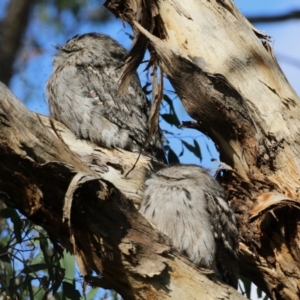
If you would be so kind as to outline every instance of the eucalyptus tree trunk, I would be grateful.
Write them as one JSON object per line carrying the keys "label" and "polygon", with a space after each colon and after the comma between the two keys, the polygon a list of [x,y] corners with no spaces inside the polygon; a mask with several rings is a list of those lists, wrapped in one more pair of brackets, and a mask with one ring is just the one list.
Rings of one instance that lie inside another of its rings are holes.
{"label": "eucalyptus tree trunk", "polygon": [[[135,33],[135,43],[127,60],[125,76],[130,75],[143,57],[142,51],[148,47],[152,52],[151,62],[160,66],[172,84],[188,113],[195,121],[183,125],[199,129],[214,141],[221,155],[221,159],[227,166],[219,179],[227,191],[228,201],[235,212],[239,222],[240,238],[239,260],[241,273],[255,283],[273,299],[300,299],[299,211],[300,155],[300,105],[298,97],[284,76],[268,43],[269,38],[254,28],[237,9],[231,0],[217,0],[213,1],[195,0],[178,1],[178,0],[153,1],[130,0],[126,1],[108,0],[105,5],[117,16],[131,24]],[[121,88],[126,88],[126,77]]]}
{"label": "eucalyptus tree trunk", "polygon": [[[240,232],[240,245],[239,256],[241,273],[253,281],[274,299],[299,299],[299,220],[298,187],[299,183],[298,140],[299,109],[298,98],[284,77],[268,44],[267,37],[255,30],[229,0],[209,1],[200,0],[172,1],[113,0],[106,2],[106,6],[118,16],[132,25],[136,34],[136,43],[128,59],[120,91],[124,90],[130,75],[140,62],[147,47],[151,49],[153,63],[160,66],[170,80],[188,112],[197,121],[183,124],[202,131],[215,141],[226,167],[219,179],[227,191],[228,200],[238,219]],[[94,285],[116,290],[126,299],[244,299],[237,291],[223,284],[207,270],[197,270],[183,257],[170,248],[168,239],[158,234],[136,210],[143,192],[145,173],[161,167],[155,161],[142,156],[133,171],[126,175],[136,160],[137,154],[119,150],[102,149],[92,143],[76,139],[72,133],[59,123],[28,111],[8,90],[4,85],[0,85],[0,190],[1,199],[14,206],[34,222],[46,229],[53,241],[62,245],[75,254],[79,267],[86,281]],[[154,95],[161,95],[159,82],[154,88]],[[101,276],[91,276],[92,270]]]}

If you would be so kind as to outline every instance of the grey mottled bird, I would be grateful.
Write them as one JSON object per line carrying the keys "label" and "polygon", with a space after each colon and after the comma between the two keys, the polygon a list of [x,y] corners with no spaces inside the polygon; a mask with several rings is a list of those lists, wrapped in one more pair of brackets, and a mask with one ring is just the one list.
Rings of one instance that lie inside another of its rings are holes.
{"label": "grey mottled bird", "polygon": [[142,213],[145,218],[156,226],[157,230],[168,236],[176,249],[184,254],[197,266],[211,269],[223,279],[227,283],[236,288],[237,284],[238,269],[237,264],[238,234],[235,217],[232,211],[224,200],[225,196],[224,191],[217,181],[210,176],[206,170],[196,165],[185,164],[166,167],[155,173],[146,181],[146,187],[140,209],[140,213]]}
{"label": "grey mottled bird", "polygon": [[[118,84],[122,71],[123,58],[128,53],[122,46],[108,36],[94,33],[76,35],[63,46],[56,46],[58,52],[53,61],[53,72],[47,83],[46,90],[50,112],[52,117],[66,125],[77,137],[90,140],[108,148],[120,148],[135,152],[139,152],[147,138],[149,133],[148,123],[149,103],[143,91],[137,73],[132,76],[127,92],[122,96],[116,96]],[[165,160],[162,144],[162,136],[159,131],[145,148],[146,152],[162,161]]]}

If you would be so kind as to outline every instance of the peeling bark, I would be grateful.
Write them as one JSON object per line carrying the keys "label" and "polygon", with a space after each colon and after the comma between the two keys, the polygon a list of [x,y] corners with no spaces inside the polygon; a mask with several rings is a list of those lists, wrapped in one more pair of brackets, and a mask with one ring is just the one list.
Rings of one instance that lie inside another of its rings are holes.
{"label": "peeling bark", "polygon": [[[125,21],[130,23],[137,34],[136,41],[140,41],[143,34],[148,40],[152,55],[151,62],[157,62],[167,76],[190,116],[196,120],[199,128],[214,141],[221,155],[221,160],[230,166],[219,179],[227,191],[228,200],[238,219],[240,232],[240,272],[261,287],[272,299],[300,299],[300,282],[299,239],[299,206],[291,205],[288,199],[299,202],[299,191],[300,157],[299,153],[300,111],[299,99],[282,72],[268,43],[268,37],[254,28],[237,9],[231,0],[213,1],[189,0],[182,2],[175,0],[161,1],[121,0],[108,0],[105,5],[116,15]],[[276,199],[278,194],[282,195],[279,205],[271,205],[262,210],[257,218],[250,218],[252,210],[263,203],[265,192]],[[126,76],[132,72],[136,63],[132,63],[137,48],[133,47],[127,61]]]}
{"label": "peeling bark", "polygon": [[[126,171],[136,162],[137,154],[118,149],[103,149],[90,142],[77,139],[67,128],[55,121],[28,111],[23,105],[4,85],[0,83],[0,122],[1,126],[0,137],[0,183],[1,199],[5,198],[6,203],[15,207],[28,218],[45,229],[53,241],[75,254],[80,270],[86,281],[93,285],[115,290],[126,299],[199,299],[199,294],[204,299],[246,299],[234,289],[222,283],[208,270],[198,270],[188,261],[170,248],[167,238],[159,235],[134,207],[139,205],[143,189],[145,173],[158,167],[150,158],[142,156],[134,170],[125,178]],[[91,277],[91,271],[101,274],[101,277]]]}

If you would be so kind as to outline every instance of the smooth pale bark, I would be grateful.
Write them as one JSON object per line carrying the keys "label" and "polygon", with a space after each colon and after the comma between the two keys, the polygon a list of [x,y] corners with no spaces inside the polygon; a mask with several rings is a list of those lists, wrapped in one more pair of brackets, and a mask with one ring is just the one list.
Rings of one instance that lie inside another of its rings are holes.
{"label": "smooth pale bark", "polygon": [[[125,176],[136,161],[137,154],[117,149],[111,150],[98,147],[92,143],[78,139],[66,128],[58,122],[28,111],[24,106],[4,85],[0,83],[0,158],[0,182],[1,200],[19,209],[21,213],[46,230],[53,241],[65,247],[75,255],[82,274],[87,282],[93,285],[115,290],[126,299],[199,299],[199,295],[204,299],[246,299],[232,288],[222,283],[208,270],[198,270],[188,261],[170,248],[169,243],[164,237],[159,235],[134,207],[139,205],[144,185],[145,173],[160,167],[159,164],[147,157],[141,156],[135,169]],[[102,276],[96,277],[90,276],[92,270]]]}
{"label": "smooth pale bark", "polygon": [[220,180],[226,189],[229,203],[236,213],[240,231],[240,249],[239,253],[241,273],[253,281],[273,299],[300,299],[300,293],[300,230],[299,198],[300,168],[300,105],[299,98],[287,81],[278,64],[268,43],[268,37],[253,28],[230,0],[215,1],[197,0],[168,0],[162,1],[122,0],[108,0],[105,5],[115,14],[132,25],[136,36],[136,42],[127,61],[126,77],[139,64],[142,50],[148,46],[152,49],[152,62],[158,62],[167,76],[191,117],[199,122],[194,126],[209,136],[215,143],[220,153],[222,161],[228,166]]}

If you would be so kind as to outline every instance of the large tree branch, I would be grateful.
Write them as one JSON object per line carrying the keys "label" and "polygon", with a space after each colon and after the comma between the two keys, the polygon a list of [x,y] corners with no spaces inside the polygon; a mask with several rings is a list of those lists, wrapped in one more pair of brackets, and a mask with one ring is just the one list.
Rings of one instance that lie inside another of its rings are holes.
{"label": "large tree branch", "polygon": [[[235,299],[245,299],[236,290],[223,284],[208,270],[198,270],[184,258],[170,249],[168,241],[157,233],[137,211],[133,204],[138,205],[143,191],[145,172],[156,167],[156,163],[143,155],[134,170],[126,178],[125,175],[137,158],[137,154],[119,150],[111,150],[100,148],[89,142],[76,139],[72,133],[62,125],[45,117],[29,112],[4,85],[0,83],[0,146],[1,161],[0,166],[0,189],[3,195],[7,195],[6,202],[16,207],[35,223],[46,229],[52,240],[64,246],[75,255],[83,276],[94,285],[115,289],[126,299],[200,299],[218,299],[222,298]],[[90,277],[91,271],[101,274],[101,278]],[[210,280],[203,274],[206,274],[215,281]]]}
{"label": "large tree branch", "polygon": [[270,15],[252,16],[247,16],[247,19],[252,23],[272,23],[285,21],[289,20],[298,19],[300,18],[300,12],[299,10],[295,10],[288,13],[281,14],[275,15]]}
{"label": "large tree branch", "polygon": [[[268,37],[255,29],[251,25],[230,0],[221,1],[187,0],[184,5],[179,1],[108,0],[105,5],[118,16],[132,25],[136,35],[136,41],[141,43],[141,35],[147,37],[152,51],[152,62],[158,62],[168,77],[190,116],[197,120],[206,134],[213,139],[219,149],[222,161],[231,167],[220,179],[225,187],[231,207],[235,210],[239,222],[240,234],[240,268],[242,273],[253,281],[274,299],[298,299],[300,295],[299,285],[300,271],[299,247],[299,215],[297,205],[292,205],[287,201],[288,197],[297,204],[299,200],[300,151],[299,147],[300,115],[300,100],[287,81],[278,64],[268,43]],[[136,64],[135,46],[127,61],[126,74],[130,73]],[[289,222],[285,219],[284,215],[289,215]]]}
{"label": "large tree branch", "polygon": [[16,54],[20,47],[23,35],[26,30],[29,21],[29,17],[31,9],[35,1],[29,0],[20,1],[16,0],[10,0],[7,6],[6,12],[5,16],[1,22],[0,31],[0,45],[1,43],[0,52],[0,81],[6,84],[8,84],[13,74],[13,65],[15,60]]}

